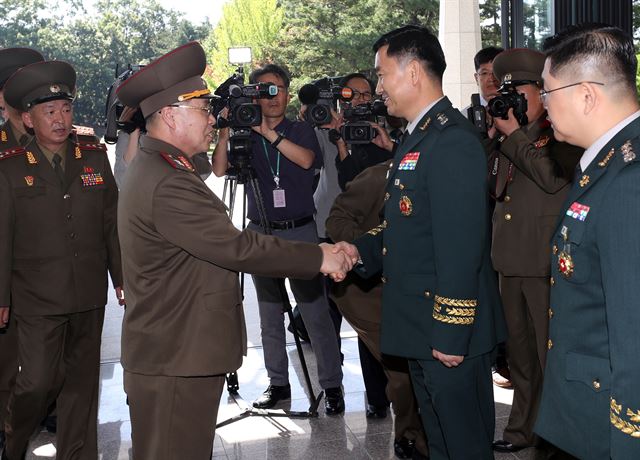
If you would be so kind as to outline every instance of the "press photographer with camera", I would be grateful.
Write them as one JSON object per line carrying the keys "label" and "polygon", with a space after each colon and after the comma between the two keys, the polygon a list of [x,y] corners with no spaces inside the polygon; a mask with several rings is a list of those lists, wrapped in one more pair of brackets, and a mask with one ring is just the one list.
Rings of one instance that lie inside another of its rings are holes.
{"label": "press photographer with camera", "polygon": [[[312,126],[304,121],[291,121],[284,116],[290,99],[289,90],[290,77],[281,66],[269,64],[252,72],[249,77],[250,84],[264,83],[278,86],[277,94],[270,97],[261,97],[253,101],[261,107],[262,121],[260,125],[251,127],[250,141],[247,145],[248,161],[257,179],[269,226],[274,235],[287,240],[317,243],[318,239],[314,217],[313,189],[315,170],[320,168],[321,152]],[[323,277],[317,276],[311,280],[290,279],[290,286],[307,329],[317,362],[319,383],[325,391],[325,412],[330,415],[344,412],[344,402],[341,386],[342,380],[341,359],[329,309]],[[271,384],[253,404],[256,408],[271,408],[280,401],[291,398],[282,300],[279,287],[280,279],[253,275],[258,300],[265,365]],[[213,173],[221,177],[233,163],[236,152],[228,152],[229,128],[220,129],[220,139],[214,151],[213,162]],[[260,233],[265,233],[254,194],[248,193],[248,228]]]}
{"label": "press photographer with camera", "polygon": [[555,140],[540,94],[544,55],[534,50],[514,49],[500,53],[493,62],[494,73],[501,84],[498,96],[488,101],[488,111],[494,122],[485,145],[489,159],[490,189],[496,201],[493,219],[492,259],[495,270],[499,273],[500,289],[509,335],[507,341],[507,356],[514,392],[514,398],[509,420],[502,439],[494,442],[494,450],[501,452],[512,452],[537,444],[533,429],[541,393],[548,337],[550,281],[550,242],[558,214],[569,189],[575,166],[582,153],[581,149]]}

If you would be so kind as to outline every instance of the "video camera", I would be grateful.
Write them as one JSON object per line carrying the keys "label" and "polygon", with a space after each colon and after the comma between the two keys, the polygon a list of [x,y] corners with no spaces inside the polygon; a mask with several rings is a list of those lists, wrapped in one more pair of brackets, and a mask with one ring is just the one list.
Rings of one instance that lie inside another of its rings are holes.
{"label": "video camera", "polygon": [[127,122],[123,122],[119,121],[125,107],[117,97],[116,93],[118,88],[121,84],[144,66],[140,64],[136,65],[129,64],[124,72],[120,73],[117,65],[116,70],[116,79],[110,87],[108,91],[105,112],[105,132],[104,139],[106,143],[113,144],[117,142],[119,130],[123,130],[128,133],[130,133],[139,128],[145,130],[145,121],[140,109],[137,109]]}
{"label": "video camera", "polygon": [[[230,127],[229,150],[229,159],[232,168],[238,171],[248,168],[251,162],[252,149],[251,132],[251,126],[259,126],[262,122],[262,114],[260,105],[254,103],[253,99],[272,98],[278,94],[278,88],[275,84],[259,83],[245,85],[243,68],[239,67],[235,73],[218,87],[214,93],[217,98],[213,100],[214,108],[213,114],[217,117],[217,127],[222,128]],[[227,118],[220,117],[220,113],[224,108],[228,108]]]}
{"label": "video camera", "polygon": [[343,77],[326,77],[307,84],[303,85],[298,92],[298,97],[301,103],[307,105],[307,109],[304,116],[306,121],[315,126],[318,126],[330,123],[332,119],[331,109],[337,110],[337,100],[348,101],[352,99],[353,93],[351,89],[346,87],[340,86],[336,82],[342,80]]}
{"label": "video camera", "polygon": [[528,125],[528,118],[526,114],[528,107],[527,101],[525,96],[519,93],[516,89],[518,85],[533,83],[528,81],[515,81],[513,82],[506,82],[499,88],[497,96],[488,101],[487,109],[489,114],[496,118],[508,119],[508,113],[509,109],[513,109],[513,113],[520,126]]}
{"label": "video camera", "polygon": [[369,121],[375,121],[375,117],[382,116],[387,116],[387,109],[382,100],[374,100],[376,101],[365,103],[360,105],[344,108],[343,115],[345,122],[341,129],[341,135],[346,144],[366,144],[371,142],[377,135],[377,130],[370,125]]}

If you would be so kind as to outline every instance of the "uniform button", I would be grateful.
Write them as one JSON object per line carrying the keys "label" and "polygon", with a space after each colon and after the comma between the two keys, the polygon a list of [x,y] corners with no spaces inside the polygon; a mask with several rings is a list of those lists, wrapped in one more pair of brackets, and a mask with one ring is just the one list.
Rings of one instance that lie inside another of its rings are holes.
{"label": "uniform button", "polygon": [[504,202],[509,202],[511,201],[511,197],[507,195],[507,196],[504,197]]}
{"label": "uniform button", "polygon": [[595,379],[592,383],[592,385],[595,390],[599,390],[601,387],[601,385],[598,379]]}
{"label": "uniform button", "polygon": [[69,220],[73,219],[72,218],[72,214],[68,213],[67,215],[66,213],[66,218]]}
{"label": "uniform button", "polygon": [[385,228],[387,225],[387,221],[388,220],[384,219],[382,224]]}
{"label": "uniform button", "polygon": [[390,198],[390,194],[387,192],[386,192],[384,197],[384,201],[386,201]]}
{"label": "uniform button", "polygon": [[385,276],[383,276],[382,275],[381,280],[383,284],[387,282],[387,280]]}
{"label": "uniform button", "polygon": [[382,254],[384,257],[387,253],[387,248],[385,247],[384,246],[382,250]]}
{"label": "uniform button", "polygon": [[66,194],[63,196],[64,197],[62,198],[66,200],[70,198],[70,194]]}
{"label": "uniform button", "polygon": [[553,286],[555,285],[555,280],[553,276],[551,276],[550,279],[550,285]]}
{"label": "uniform button", "polygon": [[424,294],[426,298],[431,298],[432,296],[432,295],[431,291],[426,290],[425,289]]}
{"label": "uniform button", "polygon": [[504,217],[506,221],[510,221],[512,217],[511,214],[507,213]]}
{"label": "uniform button", "polygon": [[555,243],[552,248],[552,251],[555,256],[558,252],[558,247]]}
{"label": "uniform button", "polygon": [[553,317],[554,313],[552,309],[550,308],[548,310],[548,314],[550,320]]}
{"label": "uniform button", "polygon": [[74,257],[78,257],[78,253],[76,253],[78,252],[74,253]]}
{"label": "uniform button", "polygon": [[389,165],[389,169],[393,169],[394,164],[392,161]]}
{"label": "uniform button", "polygon": [[74,232],[73,232],[69,234],[69,236],[71,239],[75,239],[76,236]]}
{"label": "uniform button", "polygon": [[549,350],[553,347],[553,343],[551,339],[548,340],[547,348],[548,346],[548,350]]}

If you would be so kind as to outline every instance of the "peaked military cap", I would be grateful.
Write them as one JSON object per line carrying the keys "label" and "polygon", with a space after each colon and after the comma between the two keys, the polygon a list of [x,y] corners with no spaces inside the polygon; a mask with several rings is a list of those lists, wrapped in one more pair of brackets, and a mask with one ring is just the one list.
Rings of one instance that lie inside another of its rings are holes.
{"label": "peaked military cap", "polygon": [[120,85],[117,90],[117,96],[124,105],[133,108],[140,108],[145,118],[164,107],[178,102],[194,98],[208,96],[210,92],[202,78],[206,65],[206,55],[201,45],[197,42],[190,42],[160,57],[131,76]]}
{"label": "peaked military cap", "polygon": [[534,81],[538,82],[542,80],[542,73],[544,66],[545,58],[544,54],[534,50],[518,48],[504,51],[496,56],[493,62],[493,71],[496,77],[501,83],[521,81]]}
{"label": "peaked military cap", "polygon": [[9,77],[19,69],[27,65],[44,60],[42,54],[35,50],[28,48],[6,48],[4,49],[0,49],[0,89],[2,89]]}
{"label": "peaked military cap", "polygon": [[6,83],[4,90],[4,97],[8,104],[19,110],[26,111],[35,105],[53,100],[73,100],[75,96],[76,73],[74,69],[69,63],[62,61],[43,61],[24,66],[12,75]]}

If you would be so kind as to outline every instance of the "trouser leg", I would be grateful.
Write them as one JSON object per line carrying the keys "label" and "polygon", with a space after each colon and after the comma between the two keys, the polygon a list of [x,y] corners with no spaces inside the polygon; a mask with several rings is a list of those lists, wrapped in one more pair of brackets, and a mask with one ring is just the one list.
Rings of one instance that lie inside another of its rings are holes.
{"label": "trouser leg", "polygon": [[0,431],[4,431],[4,423],[7,416],[7,407],[11,390],[13,388],[18,371],[18,352],[17,329],[15,318],[12,317],[7,327],[0,330]]}
{"label": "trouser leg", "polygon": [[129,410],[131,415],[133,460],[145,460],[149,459],[160,460],[207,460],[211,458],[218,410],[225,380],[224,375],[205,377],[183,377],[149,376],[124,371],[125,390],[129,399]]}
{"label": "trouser leg", "polygon": [[358,336],[358,349],[363,378],[367,397],[368,404],[379,407],[385,407],[389,405],[389,401],[387,398],[386,390],[388,381],[380,361],[375,358],[369,349],[362,340]]}

